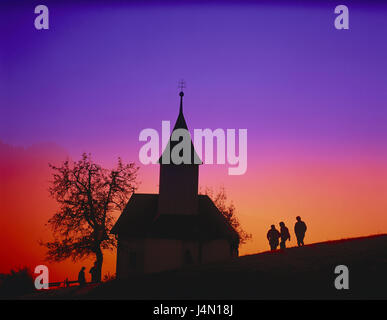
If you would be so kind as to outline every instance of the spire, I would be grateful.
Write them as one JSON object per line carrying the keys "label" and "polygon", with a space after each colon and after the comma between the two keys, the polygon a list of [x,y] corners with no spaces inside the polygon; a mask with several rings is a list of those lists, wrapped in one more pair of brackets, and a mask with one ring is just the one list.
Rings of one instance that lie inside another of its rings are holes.
{"label": "spire", "polygon": [[179,94],[180,96],[180,106],[179,113],[182,114],[183,112],[183,100],[184,92],[182,91],[181,90]]}
{"label": "spire", "polygon": [[[172,132],[178,129],[183,129],[188,130],[188,127],[185,119],[183,113],[183,100],[184,92],[182,91],[185,87],[185,83],[184,80],[180,80],[179,83],[179,87],[181,90],[179,94],[180,98],[180,103],[179,114],[177,118],[176,122],[173,128]],[[179,143],[179,141],[172,141],[170,138],[167,146],[160,157],[158,163],[163,164],[162,159],[163,161],[163,155],[166,151],[170,153],[173,148],[173,147]],[[194,148],[193,144],[191,139],[191,164],[202,164],[202,163]],[[170,159],[170,157],[167,158]]]}
{"label": "spire", "polygon": [[184,94],[183,90],[185,87],[185,82],[182,78],[180,81],[179,79],[178,87],[180,90],[179,97],[180,95],[180,107],[179,114],[182,114],[183,112],[183,98]]}
{"label": "spire", "polygon": [[180,98],[180,105],[178,117],[174,126],[173,130],[178,129],[187,129],[188,131],[188,127],[185,119],[183,113],[183,98],[184,94],[182,90],[179,94]]}

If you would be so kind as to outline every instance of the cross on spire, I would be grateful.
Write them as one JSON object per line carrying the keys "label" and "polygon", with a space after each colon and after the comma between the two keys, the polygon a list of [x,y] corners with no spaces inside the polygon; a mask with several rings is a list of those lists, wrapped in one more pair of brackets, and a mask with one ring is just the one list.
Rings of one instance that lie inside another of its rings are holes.
{"label": "cross on spire", "polygon": [[183,91],[183,89],[186,88],[186,84],[184,80],[185,79],[180,79],[182,80],[179,80],[178,84],[178,88],[179,88],[182,93]]}
{"label": "cross on spire", "polygon": [[180,79],[178,83],[178,87],[180,90],[180,94],[179,92],[180,98],[180,109],[179,111],[182,115],[183,107],[183,98],[184,94],[183,90],[186,86],[186,84],[184,80],[185,79],[181,79],[181,81]]}

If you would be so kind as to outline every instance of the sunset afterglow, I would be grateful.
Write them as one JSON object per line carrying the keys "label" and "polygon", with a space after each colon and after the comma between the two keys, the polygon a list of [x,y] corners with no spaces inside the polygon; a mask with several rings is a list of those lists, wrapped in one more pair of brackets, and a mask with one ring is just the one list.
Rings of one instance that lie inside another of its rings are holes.
{"label": "sunset afterglow", "polygon": [[[45,250],[38,242],[51,240],[52,233],[45,225],[56,209],[56,202],[49,197],[50,163],[58,165],[67,158],[77,161],[83,152],[91,153],[93,159],[107,168],[114,167],[118,157],[139,164],[139,193],[158,193],[159,169],[158,164],[142,165],[139,160],[140,132],[147,127],[161,131],[162,120],[175,122],[179,111],[178,79],[185,78],[184,113],[190,132],[197,128],[247,129],[247,172],[242,175],[228,175],[229,165],[200,165],[199,189],[225,187],[229,199],[236,207],[242,227],[254,237],[239,250],[241,255],[269,250],[266,233],[271,225],[284,221],[293,235],[289,246],[297,245],[293,230],[296,216],[301,216],[308,226],[305,243],[387,233],[387,63],[386,20],[375,5],[353,4],[350,30],[341,33],[333,28],[334,11],[331,2],[303,6],[237,3],[198,5],[194,2],[183,5],[173,2],[163,7],[157,4],[77,4],[52,3],[50,30],[39,32],[32,28],[30,5],[10,6],[0,21],[0,105],[0,205],[1,221],[0,273],[7,273],[12,268],[45,264],[49,267],[51,280],[74,279],[82,265],[90,269],[93,259],[75,262],[49,263],[44,260]],[[105,252],[103,274],[115,274],[115,252]]]}

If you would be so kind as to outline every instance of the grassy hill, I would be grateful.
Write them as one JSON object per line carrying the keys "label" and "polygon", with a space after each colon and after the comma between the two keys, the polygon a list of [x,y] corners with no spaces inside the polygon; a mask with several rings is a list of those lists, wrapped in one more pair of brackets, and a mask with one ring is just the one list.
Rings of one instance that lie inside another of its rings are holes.
{"label": "grassy hill", "polygon": [[[387,299],[387,235],[379,235],[366,237],[318,243],[299,248],[289,248],[284,251],[268,252],[240,257],[227,262],[205,265],[195,266],[182,270],[134,277],[126,281],[112,281],[82,292],[75,288],[59,289],[54,295],[42,294],[34,297],[46,298],[48,297],[59,298],[110,299]],[[346,265],[349,270],[349,290],[337,290],[334,286],[334,280],[337,276],[334,272],[336,265]]]}

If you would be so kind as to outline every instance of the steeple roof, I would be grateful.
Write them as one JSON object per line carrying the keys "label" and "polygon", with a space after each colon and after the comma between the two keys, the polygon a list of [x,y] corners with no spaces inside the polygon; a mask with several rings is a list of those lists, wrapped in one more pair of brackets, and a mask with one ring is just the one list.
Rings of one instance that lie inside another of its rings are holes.
{"label": "steeple roof", "polygon": [[202,239],[210,240],[215,239],[228,239],[238,244],[239,240],[238,234],[228,221],[222,214],[210,198],[206,195],[199,195],[199,215],[158,215],[158,194],[141,194],[137,193],[132,195],[121,215],[109,233],[133,237],[148,237],[150,236],[155,238],[195,240]]}
{"label": "steeple roof", "polygon": [[[182,90],[179,94],[180,98],[180,103],[179,114],[171,134],[172,136],[173,131],[177,130],[178,129],[184,129],[188,131],[188,127],[185,119],[183,113],[183,99],[184,93]],[[169,153],[170,164],[174,164],[173,163],[171,159],[171,152],[174,147],[183,140],[181,136],[179,141],[172,141],[170,137],[166,148],[159,159],[159,163],[163,165],[162,159],[164,154],[169,151],[170,155]],[[191,143],[191,163],[189,164],[202,164],[202,163],[199,157],[196,152],[191,138],[190,145]]]}

